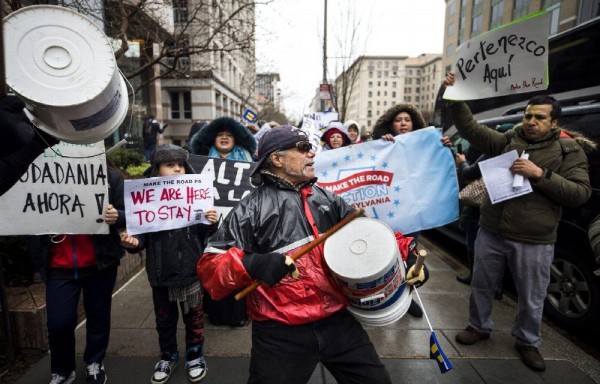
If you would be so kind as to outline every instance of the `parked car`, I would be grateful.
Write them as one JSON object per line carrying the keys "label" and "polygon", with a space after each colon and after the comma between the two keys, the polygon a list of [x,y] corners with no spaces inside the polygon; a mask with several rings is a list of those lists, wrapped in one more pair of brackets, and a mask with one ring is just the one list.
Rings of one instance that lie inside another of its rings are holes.
{"label": "parked car", "polygon": [[[545,314],[556,323],[572,330],[588,330],[596,326],[600,320],[600,265],[595,258],[588,235],[589,224],[600,212],[600,150],[597,149],[588,156],[592,194],[588,202],[579,208],[563,208],[563,215],[559,224],[554,259],[551,272],[551,279],[545,304]],[[563,108],[559,124],[563,128],[581,133],[600,145],[600,93],[580,94],[573,97],[560,100]],[[526,102],[522,102],[520,106],[508,109],[502,116],[478,120],[483,124],[490,127],[495,127],[500,124],[521,122]],[[443,234],[463,243],[465,242],[464,234],[455,222],[437,229]],[[462,138],[453,125],[445,134],[450,137],[455,146],[461,145],[464,151],[468,148],[469,142]]]}

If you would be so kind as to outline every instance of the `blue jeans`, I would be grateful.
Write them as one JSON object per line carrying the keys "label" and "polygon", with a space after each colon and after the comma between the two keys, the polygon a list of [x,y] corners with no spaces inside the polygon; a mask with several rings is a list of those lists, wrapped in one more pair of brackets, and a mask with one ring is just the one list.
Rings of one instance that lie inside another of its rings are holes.
{"label": "blue jeans", "polygon": [[249,384],[303,384],[307,383],[319,361],[325,366],[340,384],[351,383],[391,384],[390,377],[367,334],[358,321],[346,310],[342,310],[324,319],[303,325],[291,326],[274,321],[256,321],[252,323],[252,345]]}
{"label": "blue jeans", "polygon": [[51,355],[51,372],[63,375],[68,374],[76,368],[75,357],[75,329],[77,325],[78,316],[77,311],[81,292],[83,289],[83,301],[86,318],[86,345],[83,358],[87,364],[103,361],[109,341],[112,294],[115,284],[117,272],[117,265],[90,276],[79,279],[65,280],[46,280],[47,325]]}
{"label": "blue jeans", "polygon": [[151,157],[156,148],[156,143],[144,143],[145,153],[146,160],[149,162],[151,161]]}

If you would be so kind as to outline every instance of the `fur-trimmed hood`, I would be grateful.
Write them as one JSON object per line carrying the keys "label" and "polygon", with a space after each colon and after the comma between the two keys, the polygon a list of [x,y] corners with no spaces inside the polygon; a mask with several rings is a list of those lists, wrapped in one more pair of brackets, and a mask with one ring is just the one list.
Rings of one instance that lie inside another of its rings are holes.
{"label": "fur-trimmed hood", "polygon": [[413,127],[413,131],[423,128],[426,126],[425,120],[419,111],[413,106],[409,104],[398,104],[391,107],[378,119],[373,127],[372,135],[373,139],[378,139],[387,134],[391,134],[395,136],[395,134],[392,130],[392,125],[393,121],[398,114],[402,112],[408,113],[411,117]]}
{"label": "fur-trimmed hood", "polygon": [[257,143],[254,137],[243,125],[232,118],[228,117],[221,117],[212,121],[200,129],[191,139],[190,144],[191,154],[207,156],[211,146],[213,146],[217,135],[220,131],[227,130],[233,134],[235,141],[235,145],[239,146],[246,150],[251,154],[255,154],[257,147]]}

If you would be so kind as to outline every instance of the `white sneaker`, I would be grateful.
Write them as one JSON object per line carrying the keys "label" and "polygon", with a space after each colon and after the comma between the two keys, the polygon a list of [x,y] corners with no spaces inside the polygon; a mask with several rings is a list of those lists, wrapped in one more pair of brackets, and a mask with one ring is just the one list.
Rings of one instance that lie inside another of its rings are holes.
{"label": "white sneaker", "polygon": [[178,359],[178,354],[174,354],[171,360],[165,360],[166,355],[163,355],[160,361],[156,364],[154,373],[151,379],[151,384],[162,384],[168,381],[169,377],[176,367]]}
{"label": "white sneaker", "polygon": [[198,382],[202,380],[206,376],[207,372],[206,362],[203,357],[199,357],[199,358],[186,362],[186,370],[187,368],[189,378],[191,382]]}
{"label": "white sneaker", "polygon": [[70,376],[62,376],[58,374],[52,374],[52,378],[49,384],[70,384],[74,382],[76,375],[75,371],[73,371],[68,375]]}

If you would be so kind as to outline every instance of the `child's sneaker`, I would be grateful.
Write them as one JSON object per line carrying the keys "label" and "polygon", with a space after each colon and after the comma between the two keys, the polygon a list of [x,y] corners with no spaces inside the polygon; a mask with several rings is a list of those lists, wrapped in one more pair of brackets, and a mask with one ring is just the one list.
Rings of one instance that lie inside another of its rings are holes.
{"label": "child's sneaker", "polygon": [[202,380],[206,376],[207,372],[206,362],[202,356],[197,358],[186,362],[186,367],[190,381],[193,382],[198,382]]}
{"label": "child's sneaker", "polygon": [[70,384],[74,382],[76,376],[75,371],[73,371],[67,376],[63,376],[58,374],[52,373],[52,378],[49,384]]}
{"label": "child's sneaker", "polygon": [[105,384],[107,381],[107,377],[102,363],[91,363],[86,366],[86,376],[87,384]]}
{"label": "child's sneaker", "polygon": [[161,360],[157,363],[155,367],[155,371],[151,379],[151,384],[161,384],[167,382],[171,374],[177,366],[178,357],[178,353],[176,352],[172,354],[166,352],[161,356]]}

